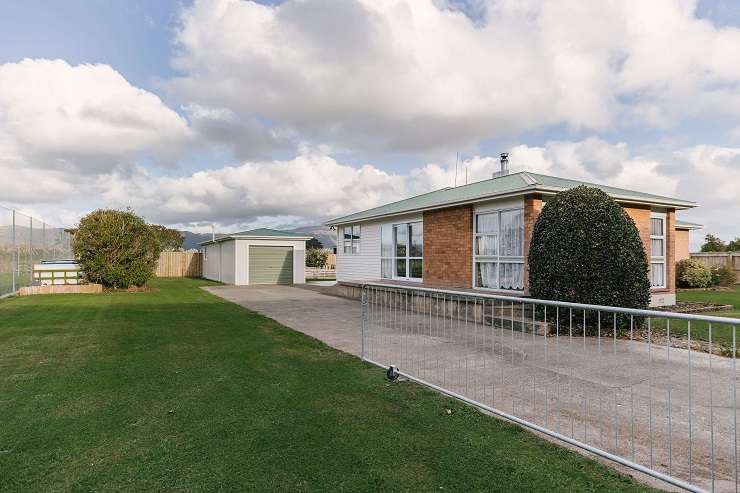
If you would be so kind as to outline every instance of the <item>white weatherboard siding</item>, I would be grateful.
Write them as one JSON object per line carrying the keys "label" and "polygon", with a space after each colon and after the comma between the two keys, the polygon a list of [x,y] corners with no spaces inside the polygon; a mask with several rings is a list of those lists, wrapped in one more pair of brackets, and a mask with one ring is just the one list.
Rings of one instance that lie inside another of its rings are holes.
{"label": "white weatherboard siding", "polygon": [[[359,254],[343,253],[343,237],[337,236],[337,265],[336,269],[337,281],[348,281],[377,280],[381,279],[381,227],[385,224],[398,224],[422,221],[422,214],[407,214],[388,218],[384,220],[359,223],[361,225],[360,250]],[[339,235],[342,229],[341,225],[337,230]]]}
{"label": "white weatherboard siding", "polygon": [[[337,281],[346,281],[373,280],[380,279],[381,274],[380,255],[380,240],[381,222],[368,222],[366,223],[361,223],[360,244],[360,252],[355,254],[349,253],[344,253],[343,246],[343,239],[338,236],[337,243],[337,264],[336,269]],[[337,228],[338,233],[342,231],[342,227]]]}
{"label": "white weatherboard siding", "polygon": [[474,207],[474,213],[478,213],[493,210],[518,209],[523,209],[524,205],[524,201],[522,197],[512,197],[514,198],[500,199],[477,203]]}

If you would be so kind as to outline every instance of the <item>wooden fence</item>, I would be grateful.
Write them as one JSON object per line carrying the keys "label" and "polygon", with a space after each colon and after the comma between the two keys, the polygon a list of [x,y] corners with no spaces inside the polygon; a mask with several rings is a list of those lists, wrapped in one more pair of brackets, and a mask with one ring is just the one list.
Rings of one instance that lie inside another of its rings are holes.
{"label": "wooden fence", "polygon": [[159,260],[155,269],[155,275],[158,277],[202,277],[202,256],[200,252],[189,252],[163,251],[160,255]]}
{"label": "wooden fence", "polygon": [[336,270],[334,269],[318,268],[306,267],[305,271],[305,275],[307,280],[323,280],[321,279],[330,280],[336,280]]}
{"label": "wooden fence", "polygon": [[736,277],[736,283],[740,284],[740,252],[703,252],[699,253],[691,253],[690,257],[706,264],[711,267],[719,267],[726,266],[735,271]]}
{"label": "wooden fence", "polygon": [[325,266],[326,269],[336,269],[336,262],[337,258],[336,254],[332,253],[329,253],[327,259]]}

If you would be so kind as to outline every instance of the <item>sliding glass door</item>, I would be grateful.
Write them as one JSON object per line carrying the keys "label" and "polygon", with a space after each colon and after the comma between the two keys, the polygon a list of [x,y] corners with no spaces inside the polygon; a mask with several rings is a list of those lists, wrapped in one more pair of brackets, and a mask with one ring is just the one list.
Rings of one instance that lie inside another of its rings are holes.
{"label": "sliding glass door", "polygon": [[412,223],[388,224],[381,227],[381,273],[383,278],[390,278],[404,280],[421,280],[423,275],[423,225],[421,221]]}

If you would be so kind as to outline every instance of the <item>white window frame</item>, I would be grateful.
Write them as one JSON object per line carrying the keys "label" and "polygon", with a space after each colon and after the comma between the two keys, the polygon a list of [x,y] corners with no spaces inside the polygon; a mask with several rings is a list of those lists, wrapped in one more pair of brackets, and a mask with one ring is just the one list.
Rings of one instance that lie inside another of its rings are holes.
{"label": "white window frame", "polygon": [[[341,228],[341,238],[342,254],[347,255],[357,255],[361,253],[360,249],[362,232],[360,224],[352,224],[350,225],[346,225]],[[351,238],[349,241],[349,251],[347,251],[347,241],[345,238],[345,229],[349,228],[351,232],[350,233]],[[357,233],[354,233],[356,229]]]}
{"label": "white window frame", "polygon": [[[525,256],[507,256],[501,255],[501,217],[502,213],[517,211],[524,215],[524,207],[511,207],[509,208],[487,208],[474,211],[473,221],[472,284],[475,289],[490,291],[520,294],[524,292],[523,288],[519,290],[500,288],[494,288],[478,286],[477,281],[477,273],[476,264],[481,263],[490,262],[496,264],[497,274],[497,280],[500,280],[500,274],[501,264],[521,264],[524,277],[524,270]],[[498,231],[496,234],[497,247],[496,248],[497,255],[480,255],[476,254],[476,242],[478,237],[491,235],[477,232],[478,215],[494,214],[498,214]],[[524,245],[526,240],[523,233],[522,238],[522,253],[524,253]]]}
{"label": "white window frame", "polygon": [[[423,282],[423,263],[424,259],[423,254],[424,243],[423,232],[423,220],[412,220],[398,223],[390,223],[381,225],[381,277],[382,275],[382,260],[390,260],[392,263],[392,272],[391,279],[415,282]],[[411,226],[418,224],[422,232],[422,256],[411,256]],[[400,227],[405,227],[407,236],[406,241],[406,255],[402,257],[397,256],[396,230]],[[392,256],[383,256],[382,252],[383,232],[384,227],[389,227],[392,240]],[[422,277],[411,277],[410,274],[411,271],[410,266],[412,260],[422,260]],[[404,260],[406,264],[406,276],[399,276],[397,270],[397,261]]]}
{"label": "white window frame", "polygon": [[[667,214],[662,212],[651,212],[650,220],[650,272],[649,270],[650,277],[651,289],[665,289],[667,285],[667,247]],[[663,282],[659,285],[652,285],[652,266],[655,264],[661,264],[663,267]],[[652,230],[652,219],[661,219],[662,223],[662,235],[653,235]],[[662,255],[653,255],[652,242],[653,239],[662,240],[663,248]]]}

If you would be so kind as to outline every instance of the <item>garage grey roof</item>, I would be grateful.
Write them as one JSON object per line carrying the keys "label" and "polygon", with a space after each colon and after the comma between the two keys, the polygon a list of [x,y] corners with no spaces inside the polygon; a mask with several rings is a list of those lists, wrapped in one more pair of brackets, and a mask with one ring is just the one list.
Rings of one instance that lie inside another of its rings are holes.
{"label": "garage grey roof", "polygon": [[379,218],[387,216],[477,202],[490,199],[534,193],[555,193],[581,185],[585,185],[598,188],[621,202],[666,206],[681,209],[696,207],[696,203],[689,201],[631,190],[523,171],[457,187],[449,187],[438,190],[330,220],[325,224],[332,225],[343,224]]}
{"label": "garage grey roof", "polygon": [[309,234],[284,231],[266,228],[258,228],[254,229],[230,234],[219,237],[214,240],[210,240],[199,243],[202,245],[230,240],[239,238],[248,239],[273,239],[277,240],[281,239],[300,240],[308,240],[314,237]]}
{"label": "garage grey roof", "polygon": [[703,225],[696,223],[686,221],[678,220],[678,218],[675,222],[675,227],[678,229],[692,230],[701,229],[703,228]]}

